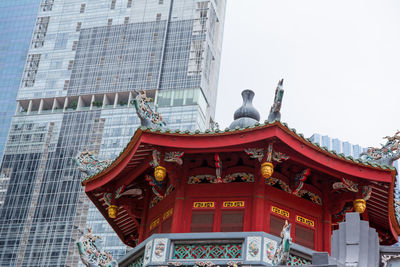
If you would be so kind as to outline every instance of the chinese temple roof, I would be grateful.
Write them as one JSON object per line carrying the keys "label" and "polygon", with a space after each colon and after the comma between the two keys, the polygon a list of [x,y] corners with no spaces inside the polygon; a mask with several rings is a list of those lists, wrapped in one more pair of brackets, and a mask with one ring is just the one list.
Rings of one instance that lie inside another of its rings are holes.
{"label": "chinese temple roof", "polygon": [[215,129],[217,130],[210,130],[208,129],[204,131],[197,130],[193,132],[186,130],[185,131],[170,129],[155,129],[142,126],[138,128],[128,144],[120,154],[107,168],[96,174],[85,177],[82,181],[82,185],[86,185],[87,182],[95,179],[103,173],[107,172],[108,169],[112,169],[112,167],[121,157],[129,147],[130,143],[143,133],[152,133],[165,135],[202,137],[217,136],[222,136],[243,133],[259,129],[267,128],[275,125],[296,136],[306,143],[312,146],[321,152],[336,158],[358,164],[384,170],[396,170],[396,168],[392,166],[380,164],[353,158],[352,156],[346,156],[342,153],[338,153],[334,150],[330,150],[326,147],[314,142],[312,142],[310,138],[305,138],[302,133],[298,133],[295,128],[290,128],[287,123],[282,123],[279,121],[268,122],[266,119],[264,123],[255,123],[254,126],[249,126],[242,128],[237,127],[233,129],[227,128],[223,130]]}
{"label": "chinese temple roof", "polygon": [[154,149],[164,150],[181,151],[188,153],[226,152],[242,151],[247,147],[254,147],[266,141],[272,141],[281,142],[290,152],[296,156],[299,162],[338,179],[344,177],[360,181],[368,181],[372,188],[372,193],[368,203],[368,213],[369,219],[377,228],[381,228],[383,232],[387,232],[386,243],[394,243],[400,233],[400,228],[396,218],[394,207],[394,191],[396,171],[394,167],[367,162],[330,151],[312,142],[294,129],[288,127],[288,125],[279,121],[267,121],[242,128],[237,127],[233,129],[197,131],[193,132],[175,130],[140,127],[135,133],[128,144],[118,157],[107,167],[98,173],[85,178],[82,182],[89,197],[103,214],[123,241],[133,233],[138,231],[138,223],[127,226],[126,222],[131,215],[128,210],[120,209],[117,219],[108,218],[106,211],[107,207],[102,193],[118,189],[131,183],[148,169]]}

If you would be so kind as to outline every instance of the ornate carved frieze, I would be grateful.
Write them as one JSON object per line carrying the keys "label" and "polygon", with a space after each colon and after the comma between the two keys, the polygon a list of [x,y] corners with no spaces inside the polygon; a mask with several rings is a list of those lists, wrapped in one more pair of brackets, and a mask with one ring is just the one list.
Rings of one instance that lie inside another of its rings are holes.
{"label": "ornate carved frieze", "polygon": [[[265,184],[272,186],[279,185],[280,189],[288,193],[293,194],[294,194],[299,197],[309,200],[316,204],[321,205],[322,205],[322,199],[319,195],[308,190],[302,189],[297,190],[296,193],[293,193],[296,191],[292,191],[289,185],[281,179],[273,177],[272,177],[265,179]],[[298,188],[300,187],[296,187],[296,189]],[[303,187],[302,185],[301,188]]]}
{"label": "ornate carved frieze", "polygon": [[341,178],[341,182],[337,182],[332,185],[332,188],[335,190],[342,189],[346,189],[352,192],[358,192],[358,184],[357,184],[350,180],[345,178]]}
{"label": "ornate carved frieze", "polygon": [[269,144],[267,148],[268,149],[260,148],[247,148],[244,150],[247,155],[251,158],[256,158],[259,162],[263,161],[263,160],[265,156],[267,162],[273,162],[271,161],[279,162],[279,163],[286,160],[290,158],[290,157],[283,153],[278,151],[273,150],[273,144]]}
{"label": "ornate carved frieze", "polygon": [[[223,183],[242,182],[254,182],[254,175],[250,173],[240,172],[236,173],[233,173],[225,176],[222,180],[222,184]],[[193,184],[212,183],[221,183],[221,182],[219,182],[216,176],[212,175],[196,175],[194,176],[190,176],[188,180],[188,184]]]}
{"label": "ornate carved frieze", "polygon": [[178,164],[178,165],[182,165],[183,163],[182,156],[183,158],[184,152],[166,152],[165,154],[164,161],[169,162],[174,162]]}

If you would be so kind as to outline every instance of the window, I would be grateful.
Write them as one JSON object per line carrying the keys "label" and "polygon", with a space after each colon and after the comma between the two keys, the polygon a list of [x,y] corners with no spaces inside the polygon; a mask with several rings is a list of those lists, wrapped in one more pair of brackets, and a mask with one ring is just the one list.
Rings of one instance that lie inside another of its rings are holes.
{"label": "window", "polygon": [[129,17],[125,17],[124,20],[124,24],[128,24],[129,22]]}
{"label": "window", "polygon": [[244,214],[244,210],[222,210],[221,213],[221,217],[220,232],[239,232],[243,231]]}
{"label": "window", "polygon": [[132,0],[128,0],[127,4],[127,8],[131,8],[132,6]]}
{"label": "window", "polygon": [[163,4],[165,2],[163,0],[159,0],[159,4]]}
{"label": "window", "polygon": [[77,49],[78,41],[73,41],[72,50],[75,51]]}
{"label": "window", "polygon": [[68,66],[68,70],[72,70],[73,66],[74,60],[70,60]]}
{"label": "window", "polygon": [[311,229],[297,224],[295,226],[295,243],[307,247],[311,249],[314,249],[314,230]]}
{"label": "window", "polygon": [[156,16],[156,21],[160,21],[161,19],[161,13],[158,13]]}
{"label": "window", "polygon": [[285,223],[285,220],[281,218],[271,215],[270,218],[270,228],[269,233],[276,236],[280,236],[280,234]]}
{"label": "window", "polygon": [[77,32],[81,30],[82,22],[77,22],[76,29]]}
{"label": "window", "polygon": [[96,88],[99,88],[101,80],[101,77],[97,77],[96,82]]}
{"label": "window", "polygon": [[111,3],[111,9],[115,9],[116,1],[117,0],[112,0]]}
{"label": "window", "polygon": [[80,9],[80,13],[84,13],[85,11],[86,4],[84,3],[82,3]]}
{"label": "window", "polygon": [[192,211],[192,216],[191,223],[190,232],[212,232],[213,230],[214,215],[214,211]]}
{"label": "window", "polygon": [[112,24],[113,19],[112,21],[112,19],[108,19],[108,23],[107,26],[111,26]]}
{"label": "window", "polygon": [[63,90],[67,90],[69,86],[70,81],[69,80],[65,80]]}

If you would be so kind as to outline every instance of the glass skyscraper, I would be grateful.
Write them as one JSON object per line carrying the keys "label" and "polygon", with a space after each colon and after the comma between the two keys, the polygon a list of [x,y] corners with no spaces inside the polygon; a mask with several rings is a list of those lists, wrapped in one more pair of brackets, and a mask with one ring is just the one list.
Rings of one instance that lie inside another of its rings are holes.
{"label": "glass skyscraper", "polygon": [[[315,133],[310,138],[310,139],[313,143],[317,143],[321,146],[325,147],[338,153],[342,153],[346,156],[351,156],[356,159],[359,158],[361,153],[366,151],[367,149],[368,148],[363,148],[359,145],[353,145],[347,141],[342,141],[336,138],[332,138],[326,135],[324,136],[319,135],[321,134]],[[399,160],[398,160],[393,163],[394,168],[395,167],[399,172]],[[399,182],[398,182],[397,181],[397,185],[399,188],[400,184]],[[398,181],[398,177],[397,175],[397,179]]]}
{"label": "glass skyscraper", "polygon": [[0,209],[0,266],[77,266],[79,258],[75,243],[87,226],[91,226],[96,234],[102,234],[105,249],[117,255],[124,253],[125,248],[111,231],[99,214],[90,204],[80,184],[81,175],[71,159],[84,149],[95,151],[100,159],[113,159],[119,154],[133,134],[139,122],[131,102],[139,90],[146,90],[148,96],[154,99],[153,106],[161,113],[169,129],[206,130],[214,117],[226,1],[169,0],[42,0],[40,6],[17,98],[17,111],[13,117],[5,149],[1,171],[9,180],[3,205]]}
{"label": "glass skyscraper", "polygon": [[326,135],[322,136],[320,134],[314,133],[310,138],[313,143],[318,143],[320,146],[325,147],[330,150],[332,150],[338,153],[342,153],[346,156],[351,156],[354,158],[359,158],[361,153],[367,150],[358,145],[353,145],[346,141],[342,141],[336,138],[332,138]]}
{"label": "glass skyscraper", "polygon": [[[3,152],[7,137],[12,117],[14,115],[16,107],[16,98],[30,43],[40,1],[41,0],[2,0],[0,3],[0,90],[1,94],[0,103],[0,163],[2,158]],[[0,179],[0,207],[2,204],[2,198],[1,194],[2,187]]]}

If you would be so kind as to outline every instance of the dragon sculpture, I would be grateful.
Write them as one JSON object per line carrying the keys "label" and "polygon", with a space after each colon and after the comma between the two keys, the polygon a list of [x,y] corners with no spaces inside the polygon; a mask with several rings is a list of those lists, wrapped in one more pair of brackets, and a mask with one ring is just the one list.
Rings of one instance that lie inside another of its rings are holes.
{"label": "dragon sculpture", "polygon": [[361,160],[374,163],[379,163],[377,164],[392,166],[394,161],[400,158],[400,131],[397,131],[394,136],[387,136],[383,138],[388,141],[380,148],[369,147],[366,152],[361,153],[360,156]]}
{"label": "dragon sculpture", "polygon": [[141,126],[143,126],[151,128],[161,128],[165,126],[166,126],[166,124],[162,119],[162,118],[161,114],[160,114],[155,111],[153,111],[149,104],[152,100],[152,99],[146,96],[146,92],[142,90],[143,91],[137,92],[137,96],[131,102],[134,106],[136,110],[136,112],[141,122]]}
{"label": "dragon sculpture", "polygon": [[270,112],[268,117],[268,121],[271,122],[275,120],[280,120],[281,116],[280,110],[281,108],[284,91],[283,88],[283,79],[281,79],[278,83],[275,93],[275,96],[273,105],[271,107]]}
{"label": "dragon sculpture", "polygon": [[112,255],[108,253],[101,250],[96,244],[96,240],[102,238],[93,235],[91,230],[89,227],[88,233],[82,236],[76,244],[78,248],[81,260],[84,265],[88,267],[118,267],[118,264],[116,260],[113,260]]}
{"label": "dragon sculpture", "polygon": [[281,236],[281,240],[275,252],[273,263],[275,265],[286,265],[288,261],[289,257],[290,247],[292,243],[292,239],[290,235],[291,225],[292,224],[289,224],[287,220],[286,220],[280,235]]}
{"label": "dragon sculpture", "polygon": [[110,165],[112,161],[110,160],[98,160],[95,156],[95,152],[85,149],[77,155],[73,160],[78,167],[79,170],[87,176],[91,176],[99,172]]}

